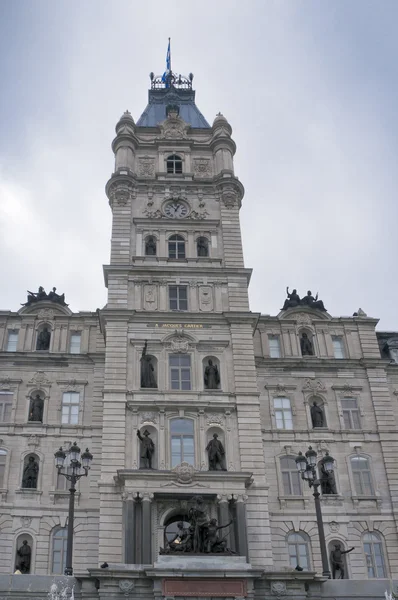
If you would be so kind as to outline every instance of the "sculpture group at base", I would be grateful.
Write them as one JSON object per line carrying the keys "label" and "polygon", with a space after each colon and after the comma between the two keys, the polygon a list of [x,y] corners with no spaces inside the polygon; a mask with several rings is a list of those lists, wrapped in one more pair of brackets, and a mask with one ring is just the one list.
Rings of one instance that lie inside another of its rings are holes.
{"label": "sculpture group at base", "polygon": [[177,523],[178,531],[174,538],[170,541],[166,547],[160,549],[160,554],[189,553],[199,553],[214,554],[221,553],[234,554],[233,551],[227,548],[226,536],[220,538],[219,531],[228,527],[232,524],[232,519],[228,524],[222,525],[218,525],[215,518],[210,519],[207,508],[201,496],[198,496],[193,499],[194,504],[189,510],[187,518],[188,527],[184,527],[184,523],[181,521]]}
{"label": "sculpture group at base", "polygon": [[318,292],[315,297],[312,294],[311,290],[307,290],[307,295],[300,299],[296,289],[293,289],[292,293],[289,293],[289,287],[287,287],[286,292],[288,297],[285,301],[283,306],[281,310],[286,310],[290,308],[294,308],[300,306],[306,306],[310,308],[317,309],[323,311],[327,311],[322,300],[318,300]]}
{"label": "sculpture group at base", "polygon": [[56,287],[53,287],[51,292],[47,294],[42,286],[40,286],[37,292],[32,292],[28,290],[27,302],[21,305],[24,306],[29,306],[37,302],[42,301],[50,301],[59,304],[63,306],[69,306],[65,302],[65,294],[60,295],[56,293]]}

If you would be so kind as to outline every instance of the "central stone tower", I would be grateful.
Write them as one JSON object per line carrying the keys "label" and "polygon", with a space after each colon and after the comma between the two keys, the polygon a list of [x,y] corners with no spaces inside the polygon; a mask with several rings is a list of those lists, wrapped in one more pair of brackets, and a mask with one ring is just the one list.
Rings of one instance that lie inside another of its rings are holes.
{"label": "central stone tower", "polygon": [[[112,148],[115,155],[115,171],[105,187],[113,215],[110,264],[104,267],[109,302],[99,315],[106,340],[105,384],[104,388],[99,560],[122,565],[156,565],[160,549],[166,547],[178,521],[186,521],[193,497],[200,495],[220,526],[234,520],[225,535],[228,546],[253,567],[271,567],[272,556],[259,404],[253,348],[253,331],[257,316],[249,311],[248,288],[251,272],[244,267],[239,217],[244,188],[234,173],[233,158],[236,148],[228,120],[219,112],[211,127],[196,106],[192,77],[177,76],[169,71],[164,77],[151,77],[148,105],[136,124],[127,110],[118,122]],[[207,448],[216,433],[226,454],[213,460]]]}

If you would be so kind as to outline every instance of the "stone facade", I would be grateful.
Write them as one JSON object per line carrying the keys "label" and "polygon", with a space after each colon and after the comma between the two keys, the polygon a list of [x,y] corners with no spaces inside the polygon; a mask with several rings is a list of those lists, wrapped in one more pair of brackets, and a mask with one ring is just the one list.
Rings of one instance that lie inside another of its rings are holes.
{"label": "stone facade", "polygon": [[[61,574],[65,551],[64,535],[68,512],[68,489],[55,470],[54,452],[75,442],[95,455],[89,477],[80,479],[75,516],[74,568],[78,578],[74,595],[88,600],[113,598],[210,597],[305,597],[309,589],[315,597],[338,597],[338,583],[348,595],[349,582],[324,582],[312,493],[298,478],[293,459],[311,443],[321,460],[327,451],[335,458],[337,493],[321,496],[328,550],[334,541],[356,549],[346,556],[346,577],[357,580],[378,579],[398,578],[397,498],[398,470],[395,466],[398,440],[397,407],[398,369],[394,352],[398,335],[375,333],[377,321],[360,312],[357,316],[336,318],[323,311],[300,306],[271,317],[251,313],[247,296],[251,270],[244,267],[239,217],[244,188],[234,173],[232,129],[222,114],[209,127],[194,105],[194,91],[176,87],[150,90],[150,102],[138,126],[127,111],[118,122],[112,148],[115,154],[115,170],[106,187],[113,218],[110,264],[103,267],[109,300],[102,310],[91,313],[72,313],[67,306],[43,300],[0,315],[0,574],[13,574],[21,541],[27,539],[32,548],[31,575]],[[167,527],[185,516],[195,495],[202,495],[211,515],[223,525],[233,521],[225,536],[234,556],[162,557],[158,553],[166,543]],[[225,448],[224,470],[210,471],[206,447],[215,432]],[[155,445],[151,470],[145,469],[138,433],[147,430]],[[37,485],[33,490],[22,486],[23,471],[31,455],[39,466]],[[144,387],[141,372],[144,343],[157,387]],[[302,357],[298,338],[304,330],[312,341],[315,355]],[[30,421],[31,400],[38,394],[43,402],[42,421]],[[217,368],[220,382],[208,389],[204,375],[210,359]],[[323,427],[313,427],[310,410],[315,398],[324,413]],[[48,350],[37,350],[37,338],[45,325],[52,334]],[[154,103],[164,111],[161,122],[150,123]],[[16,597],[17,577],[8,579],[7,597]],[[177,112],[180,102],[182,115],[197,115],[185,121]],[[175,577],[185,573],[184,586]],[[295,571],[295,560],[305,571]],[[176,424],[186,429],[176,434]],[[230,587],[221,584],[228,576]]]}

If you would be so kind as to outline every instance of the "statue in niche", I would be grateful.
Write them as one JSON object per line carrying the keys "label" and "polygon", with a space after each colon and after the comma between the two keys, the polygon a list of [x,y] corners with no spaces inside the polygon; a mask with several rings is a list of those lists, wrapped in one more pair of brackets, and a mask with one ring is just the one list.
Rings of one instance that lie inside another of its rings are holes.
{"label": "statue in niche", "polygon": [[31,558],[31,548],[29,545],[27,540],[24,540],[22,544],[18,550],[17,548],[18,563],[17,567],[22,574],[27,574],[30,572]]}
{"label": "statue in niche", "polygon": [[343,555],[355,550],[355,546],[345,551],[341,549],[341,545],[338,543],[334,545],[334,549],[331,553],[332,574],[332,578],[336,580],[336,571],[339,571],[340,575],[339,579],[344,579],[345,572],[344,567]]}
{"label": "statue in niche", "polygon": [[38,462],[36,461],[34,456],[30,456],[26,465],[24,469],[22,483],[22,488],[33,489],[37,489],[37,484],[39,468]]}
{"label": "statue in niche", "polygon": [[40,332],[37,338],[37,342],[36,349],[39,350],[45,350],[43,351],[49,350],[51,336],[51,332],[49,330],[47,326],[45,326]]}
{"label": "statue in niche", "polygon": [[337,490],[335,478],[334,471],[327,471],[322,464],[320,468],[320,472],[321,488],[322,494],[327,495],[337,495]]}
{"label": "statue in niche", "polygon": [[141,457],[143,461],[144,466],[139,468],[148,469],[152,469],[152,458],[155,450],[155,446],[153,440],[149,437],[150,435],[149,431],[145,429],[143,436],[141,434],[139,430],[137,430],[137,436],[141,442]]}
{"label": "statue in niche", "polygon": [[318,292],[315,297],[315,299],[312,295],[312,294],[311,290],[307,291],[307,295],[302,298],[300,302],[301,305],[306,305],[311,308],[317,309],[322,311],[326,311],[326,309],[322,300],[318,300]]}
{"label": "statue in niche", "polygon": [[213,433],[213,439],[210,440],[206,448],[207,453],[208,451],[209,467],[209,471],[221,470],[226,471],[225,462],[225,451],[222,443],[218,439],[218,433]]}
{"label": "statue in niche", "polygon": [[299,306],[300,302],[300,298],[298,294],[296,289],[293,289],[292,293],[289,293],[289,286],[288,288],[287,286],[286,291],[288,297],[285,301],[283,306],[281,310],[286,310],[289,308],[291,308]]}
{"label": "statue in niche", "polygon": [[209,253],[208,246],[208,241],[207,239],[203,237],[199,237],[197,241],[197,256],[200,257],[208,257]]}
{"label": "statue in niche", "polygon": [[310,409],[313,428],[321,427],[325,427],[325,423],[324,414],[322,408],[318,405],[316,401],[314,401],[313,404]]}
{"label": "statue in niche", "polygon": [[141,388],[157,388],[157,385],[155,376],[154,367],[151,361],[151,357],[147,355],[147,339],[145,342],[140,361],[141,363]]}
{"label": "statue in niche", "polygon": [[301,352],[302,356],[313,356],[314,354],[313,346],[312,342],[309,338],[307,333],[303,332],[301,335],[300,340],[300,344]]}
{"label": "statue in niche", "polygon": [[147,238],[145,245],[145,255],[148,256],[156,256],[157,250],[156,245],[156,241],[154,237],[151,236]]}
{"label": "statue in niche", "polygon": [[218,389],[220,382],[220,377],[217,365],[214,365],[212,359],[208,359],[208,364],[205,369],[204,378],[205,389]]}
{"label": "statue in niche", "polygon": [[43,422],[43,415],[44,401],[39,394],[35,394],[37,395],[31,399],[29,413],[29,421],[34,422]]}
{"label": "statue in niche", "polygon": [[218,532],[222,529],[228,527],[232,524],[232,519],[227,525],[217,526],[217,519],[210,519],[207,508],[201,496],[192,498],[193,506],[189,509],[187,519],[189,527],[185,528],[182,521],[177,524],[178,532],[165,548],[160,548],[160,554],[189,553],[222,553],[235,554],[231,550],[226,547],[226,541],[224,537],[220,539]]}

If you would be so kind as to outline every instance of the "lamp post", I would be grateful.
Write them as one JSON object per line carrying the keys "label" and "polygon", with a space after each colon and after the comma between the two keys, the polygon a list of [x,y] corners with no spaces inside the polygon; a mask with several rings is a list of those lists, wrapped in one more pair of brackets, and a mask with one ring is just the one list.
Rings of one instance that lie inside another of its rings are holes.
{"label": "lamp post", "polygon": [[[76,484],[82,476],[87,476],[93,457],[88,449],[80,456],[80,450],[75,441],[67,453],[63,451],[62,446],[55,454],[55,462],[58,473],[64,476],[67,480],[71,482],[69,501],[67,544],[66,564],[64,574],[72,576],[73,572],[72,562],[73,552],[74,515]],[[65,473],[63,471],[64,465],[67,454],[69,458]]]}
{"label": "lamp post", "polygon": [[[310,446],[304,457],[301,451],[295,459],[298,471],[301,473],[302,480],[306,480],[310,488],[314,488],[313,497],[314,495],[317,522],[320,544],[322,562],[323,576],[331,578],[331,574],[328,560],[325,537],[322,517],[319,488],[321,483],[317,475],[316,469],[317,459],[317,452]],[[324,469],[328,472],[333,471],[334,465],[334,460],[327,451],[325,455],[321,460]]]}

